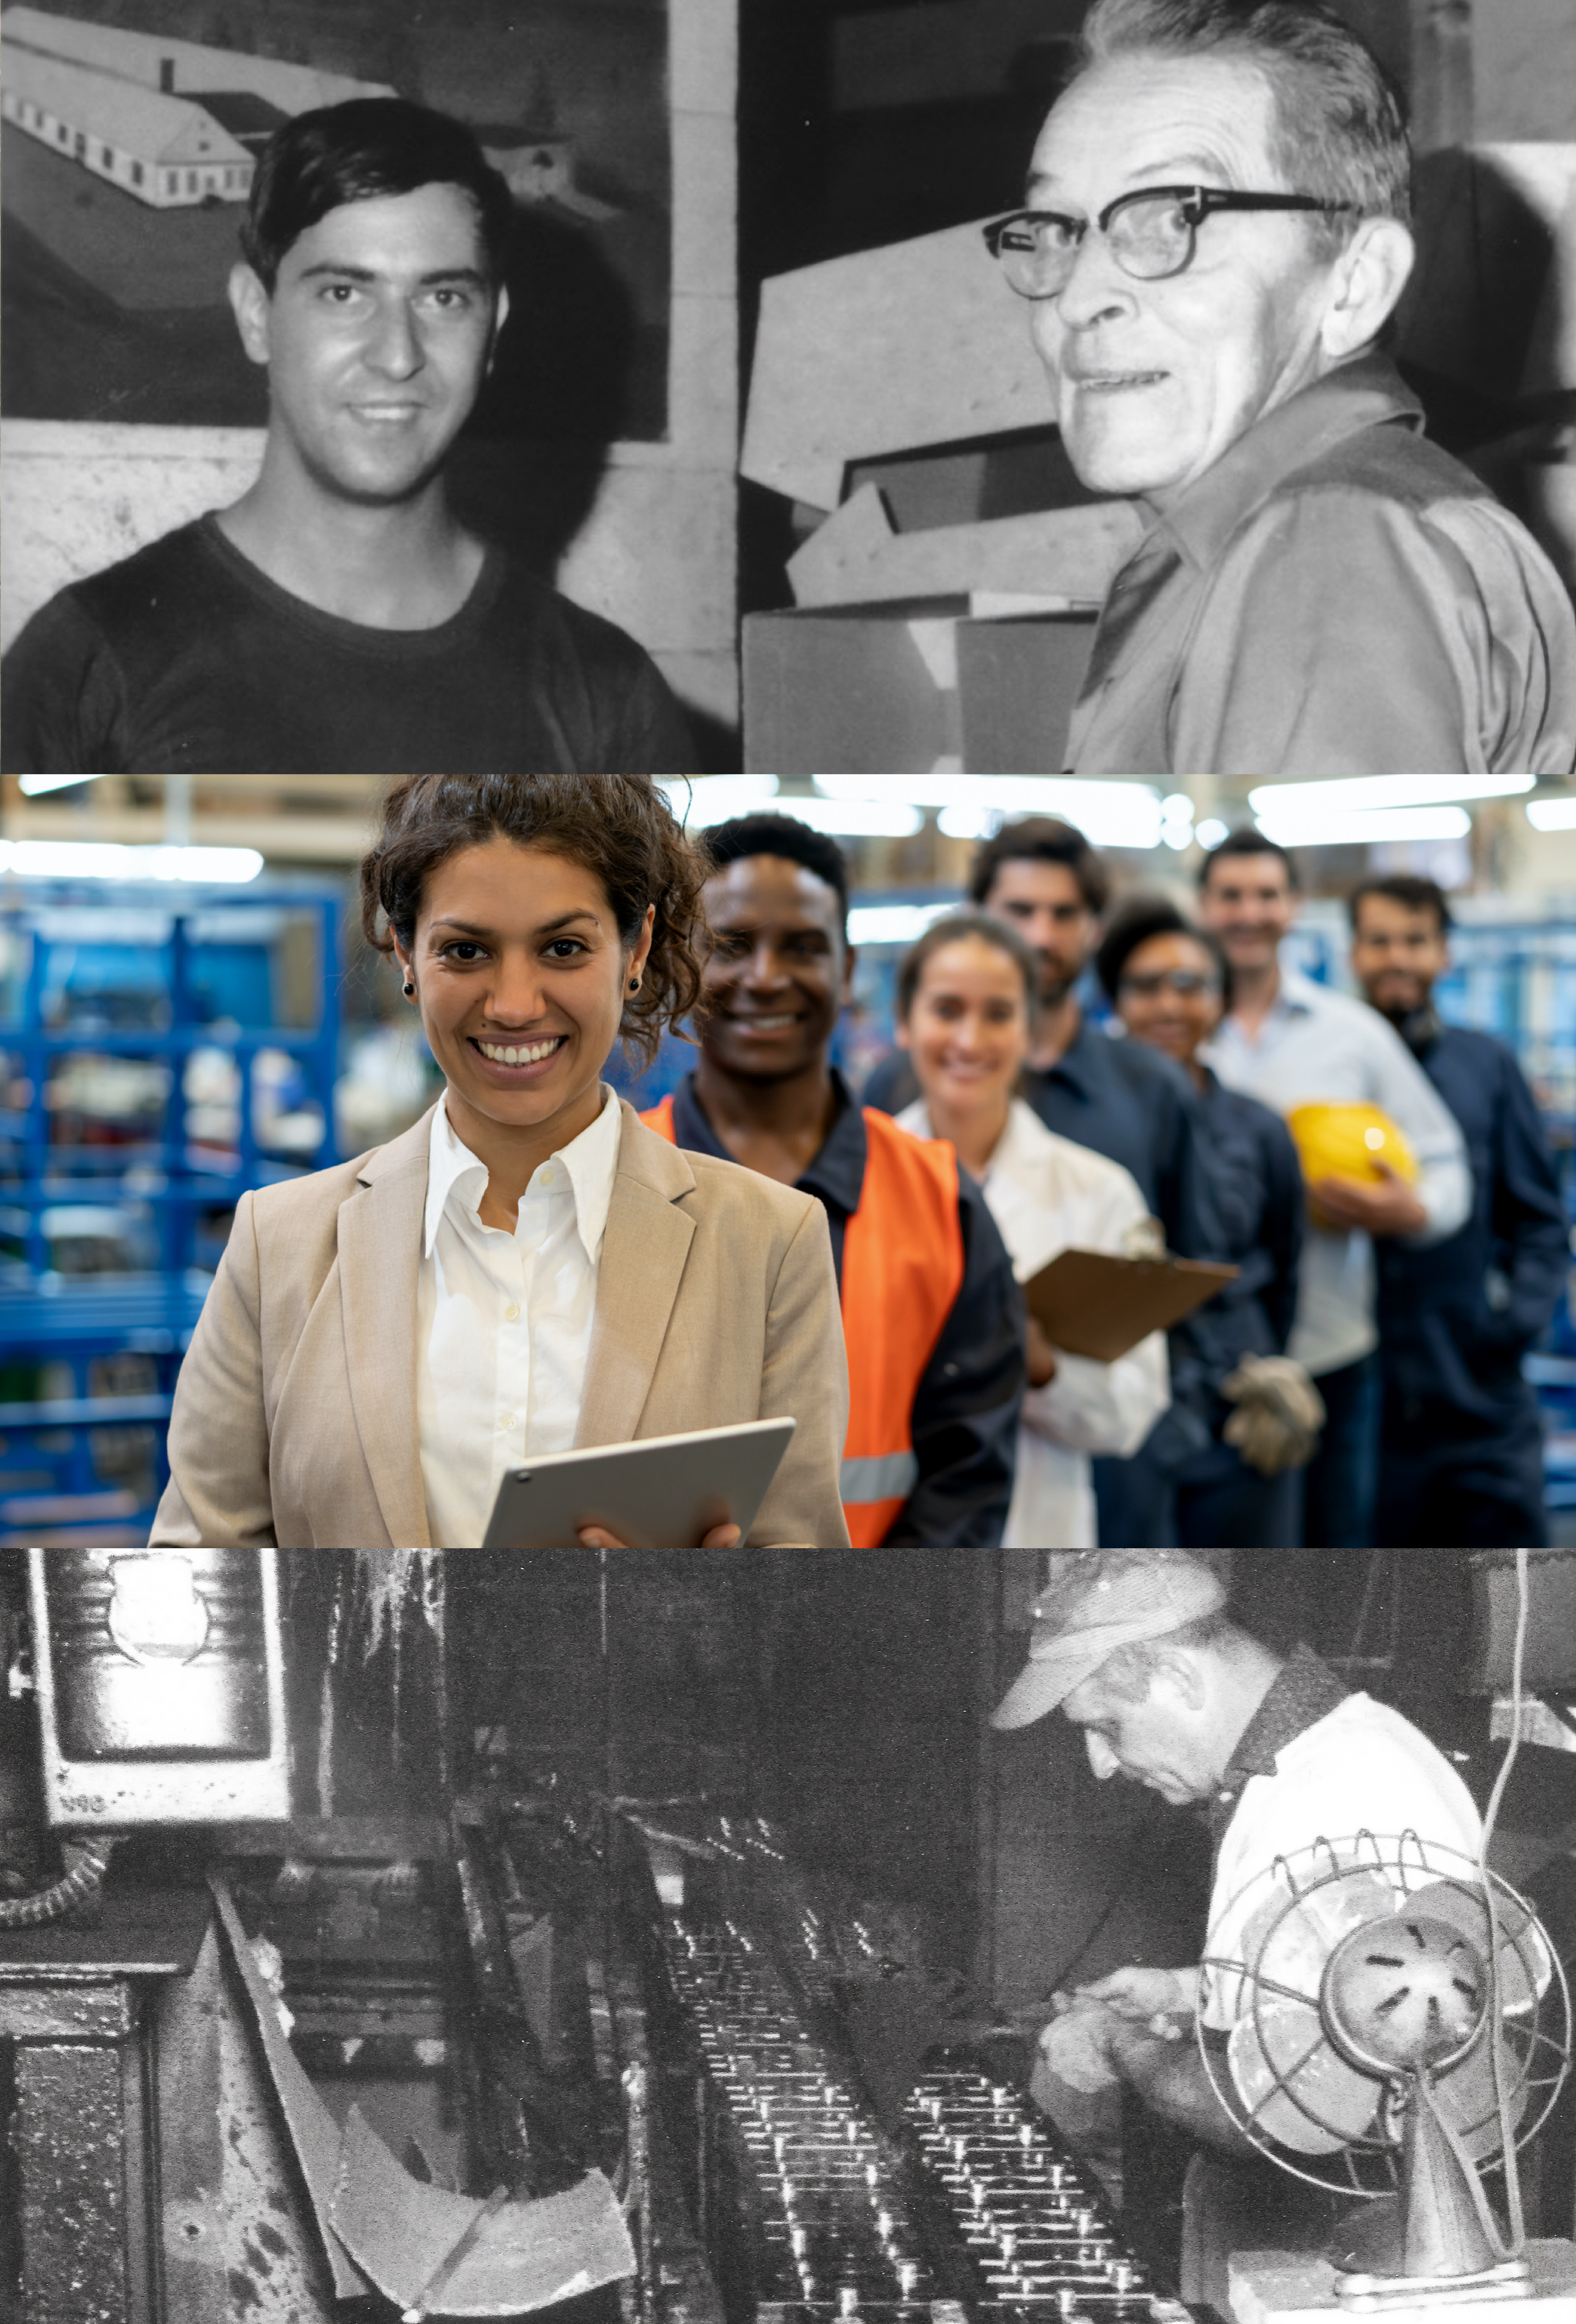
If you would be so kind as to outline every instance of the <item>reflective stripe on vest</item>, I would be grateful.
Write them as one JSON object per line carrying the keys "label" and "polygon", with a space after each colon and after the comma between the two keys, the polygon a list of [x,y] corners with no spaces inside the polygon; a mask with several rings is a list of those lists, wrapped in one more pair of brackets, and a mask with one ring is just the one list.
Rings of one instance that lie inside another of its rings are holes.
{"label": "reflective stripe on vest", "polygon": [[[955,1153],[946,1141],[914,1139],[880,1111],[866,1108],[867,1166],[858,1206],[846,1224],[841,1304],[849,1372],[850,1413],[839,1486],[854,1547],[881,1545],[917,1480],[918,1465],[912,1441],[912,1409],[921,1381],[962,1284],[964,1265]],[[670,1143],[676,1142],[671,1096],[639,1118]]]}
{"label": "reflective stripe on vest", "polygon": [[844,1458],[840,1465],[840,1497],[845,1504],[895,1500],[899,1504],[905,1500],[919,1475],[917,1460],[912,1450],[894,1454]]}
{"label": "reflective stripe on vest", "polygon": [[847,1222],[842,1270],[842,1308],[849,1362],[850,1411],[840,1491],[854,1547],[875,1546],[884,1542],[918,1478],[911,1424],[915,1396],[962,1283],[964,1269],[956,1157],[950,1143],[915,1139],[878,1111],[864,1110],[868,1157],[858,1207]]}

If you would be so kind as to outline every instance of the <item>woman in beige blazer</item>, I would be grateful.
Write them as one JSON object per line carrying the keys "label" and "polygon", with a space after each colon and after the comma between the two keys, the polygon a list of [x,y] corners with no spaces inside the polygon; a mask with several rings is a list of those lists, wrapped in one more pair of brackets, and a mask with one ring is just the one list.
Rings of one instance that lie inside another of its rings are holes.
{"label": "woman in beige blazer", "polygon": [[[798,1428],[749,1535],[748,1546],[848,1545],[838,1487],[848,1408],[846,1362],[827,1220],[819,1202],[736,1166],[673,1149],[600,1081],[616,1038],[645,1056],[698,1001],[701,865],[648,777],[410,776],[394,784],[361,878],[364,927],[378,948],[395,954],[447,1086],[436,1107],[403,1136],[348,1163],[244,1196],[178,1381],[169,1439],[172,1476],[150,1536],[151,1545],[455,1546],[430,1511],[485,1508],[502,1469],[562,1444],[593,1446],[788,1414]],[[522,1381],[520,1332],[529,1333],[530,1411],[501,1416],[516,1435],[493,1442],[491,1405],[506,1364]],[[491,1309],[488,1269],[519,1268],[542,1296]],[[551,1268],[524,1247],[540,1231],[553,1236]],[[736,1545],[731,1526],[708,1536],[705,1546]],[[618,1545],[588,1530],[584,1546]]]}

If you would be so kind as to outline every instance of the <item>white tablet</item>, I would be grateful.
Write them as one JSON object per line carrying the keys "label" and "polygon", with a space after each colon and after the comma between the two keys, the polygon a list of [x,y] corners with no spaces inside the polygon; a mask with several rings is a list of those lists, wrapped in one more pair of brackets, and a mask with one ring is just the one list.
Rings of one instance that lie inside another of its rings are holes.
{"label": "white tablet", "polygon": [[633,1548],[697,1547],[712,1528],[733,1522],[746,1537],[795,1430],[795,1420],[785,1417],[542,1456],[504,1477],[482,1547],[525,1549],[576,1546],[580,1528],[596,1525]]}

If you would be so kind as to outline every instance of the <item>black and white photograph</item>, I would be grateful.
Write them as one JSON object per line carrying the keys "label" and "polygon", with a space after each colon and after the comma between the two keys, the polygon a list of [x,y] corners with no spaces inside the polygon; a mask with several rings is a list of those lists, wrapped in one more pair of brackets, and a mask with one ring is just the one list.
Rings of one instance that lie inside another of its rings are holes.
{"label": "black and white photograph", "polygon": [[1554,2324],[1576,2282],[1570,1970],[1576,1952],[1575,1552],[869,1552],[295,1550],[0,1551],[0,2312],[9,2324],[348,2324],[544,2315],[566,2324],[769,2324],[901,2318],[904,2324],[1191,2324],[1499,2306]]}
{"label": "black and white photograph", "polygon": [[[5,8],[0,760],[14,773],[402,773],[432,767],[1141,779],[1235,819],[1258,782],[1402,779],[1386,811],[1436,810],[1421,780],[1531,781],[1562,812],[1576,766],[1576,504],[1569,405],[1576,386],[1576,12],[1571,0],[14,0]],[[414,287],[457,265],[477,277],[464,297]]]}
{"label": "black and white photograph", "polygon": [[258,157],[275,130],[304,112],[360,97],[415,99],[465,121],[507,183],[518,212],[505,270],[515,312],[477,425],[513,435],[553,437],[602,425],[606,436],[659,438],[665,433],[671,217],[663,1],[542,0],[526,9],[487,0],[452,8],[394,10],[357,0],[85,1],[82,14],[17,4],[5,9],[4,346],[0,410],[5,418],[255,427],[265,419],[265,383],[244,356],[224,295]]}

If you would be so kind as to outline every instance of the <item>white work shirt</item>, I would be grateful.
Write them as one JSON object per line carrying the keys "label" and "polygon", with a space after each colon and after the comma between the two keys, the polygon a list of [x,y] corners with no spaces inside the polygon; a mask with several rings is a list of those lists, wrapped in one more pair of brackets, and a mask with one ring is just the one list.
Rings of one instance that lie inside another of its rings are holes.
{"label": "white work shirt", "polygon": [[[1240,1958],[1246,1923],[1271,1892],[1265,1883],[1249,1894],[1249,1884],[1281,1858],[1302,1852],[1321,1838],[1340,1843],[1366,1830],[1383,1841],[1412,1831],[1423,1841],[1476,1858],[1481,1834],[1479,1813],[1463,1781],[1434,1745],[1398,1712],[1360,1692],[1347,1698],[1276,1752],[1275,1775],[1256,1775],[1247,1780],[1219,1847],[1210,1902],[1209,1950],[1213,1957]],[[1206,2024],[1227,2024],[1237,1980],[1219,1978],[1203,2017]]]}
{"label": "white work shirt", "polygon": [[514,1233],[482,1223],[478,1212],[489,1181],[487,1168],[457,1137],[441,1101],[432,1117],[422,1252],[418,1277],[417,1406],[421,1465],[432,1545],[446,1548],[480,1545],[503,1476],[531,1455],[571,1449],[579,1422],[596,1301],[600,1255],[619,1152],[622,1117],[616,1094],[607,1086],[597,1121],[538,1167],[520,1202]]}
{"label": "white work shirt", "polygon": [[[1284,1116],[1304,1102],[1359,1102],[1378,1106],[1397,1123],[1414,1150],[1421,1172],[1414,1190],[1428,1216],[1428,1228],[1403,1240],[1421,1248],[1454,1233],[1468,1220],[1472,1196],[1471,1173],[1460,1129],[1451,1112],[1390,1024],[1371,1008],[1284,966],[1277,1000],[1255,1034],[1228,1015],[1201,1055],[1226,1085],[1253,1096]],[[1286,1352],[1316,1377],[1357,1362],[1376,1345],[1374,1258],[1371,1238],[1362,1230],[1330,1230],[1309,1220],[1302,1253],[1297,1314]]]}
{"label": "white work shirt", "polygon": [[[1058,1350],[1056,1375],[1043,1387],[1025,1391],[1018,1433],[1014,1489],[1003,1541],[1006,1547],[1091,1547],[1098,1539],[1089,1455],[1095,1453],[1131,1454],[1171,1401],[1164,1333],[1154,1332],[1111,1364]],[[1016,1099],[980,1185],[1021,1283],[1026,1281],[1068,1247],[1125,1255],[1125,1237],[1148,1215],[1138,1185],[1123,1167],[1048,1130],[1024,1101]],[[935,1135],[922,1098],[898,1113],[897,1125],[921,1139]]]}

